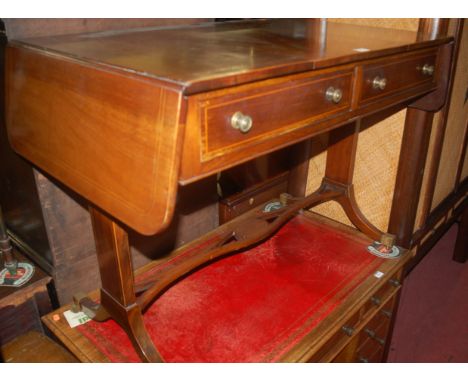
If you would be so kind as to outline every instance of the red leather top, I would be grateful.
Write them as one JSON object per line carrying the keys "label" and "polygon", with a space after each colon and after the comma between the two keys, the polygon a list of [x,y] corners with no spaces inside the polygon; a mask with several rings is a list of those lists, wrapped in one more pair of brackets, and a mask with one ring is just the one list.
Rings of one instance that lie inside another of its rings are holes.
{"label": "red leather top", "polygon": [[[302,216],[297,216],[284,226],[271,238],[260,245],[244,252],[226,257],[190,275],[166,291],[145,313],[144,320],[149,333],[165,361],[170,362],[264,362],[275,361],[290,350],[347,296],[359,282],[374,272],[383,260],[368,253],[366,249],[369,242]],[[139,362],[138,357],[124,331],[113,320],[102,323],[90,322],[77,328],[113,362]],[[142,275],[137,279],[143,279],[161,270],[156,267],[146,274]]]}

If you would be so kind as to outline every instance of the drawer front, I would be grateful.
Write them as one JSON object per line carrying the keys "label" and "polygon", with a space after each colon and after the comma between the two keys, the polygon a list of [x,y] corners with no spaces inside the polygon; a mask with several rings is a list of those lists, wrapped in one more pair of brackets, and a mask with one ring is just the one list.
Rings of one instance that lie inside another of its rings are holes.
{"label": "drawer front", "polygon": [[340,327],[333,335],[307,362],[329,362],[336,357],[337,353],[342,349],[344,344],[348,343],[352,339],[350,338],[357,334],[354,328],[358,327],[360,320],[360,316],[358,311],[357,313],[347,320],[345,324]]}
{"label": "drawer front", "polygon": [[[392,276],[385,284],[380,287],[378,291],[374,293],[372,297],[365,303],[362,309],[363,313],[362,314],[363,317],[367,317],[378,309],[380,309],[385,300],[390,296],[395,294],[401,287],[401,272],[399,272]],[[386,311],[388,309],[383,309]]]}
{"label": "drawer front", "polygon": [[382,362],[383,353],[385,348],[373,340],[368,337],[363,343],[359,349],[357,350],[356,355],[355,362],[370,363],[378,362]]}
{"label": "drawer front", "polygon": [[[270,85],[257,87],[212,98],[201,104],[202,130],[201,134],[202,144],[202,162],[234,151],[245,150],[248,146],[289,132],[340,111],[349,109],[350,103],[353,72],[349,70],[344,72],[298,79],[293,79]],[[238,116],[237,121],[251,121],[251,127],[246,131],[241,131],[232,119],[234,115]],[[331,88],[340,90],[342,96],[339,100],[338,94],[333,92]],[[332,97],[334,94],[338,97],[334,101]]]}
{"label": "drawer front", "polygon": [[381,313],[383,310],[392,313],[395,298],[392,298],[382,307],[380,311],[376,313],[374,317],[361,329],[357,349],[355,355],[354,362],[381,362],[387,339],[391,321],[390,316]]}
{"label": "drawer front", "polygon": [[410,55],[399,59],[381,60],[377,62],[363,66],[363,71],[361,97],[361,103],[366,103],[371,102],[385,96],[411,89],[420,85],[426,85],[430,86],[435,83],[435,69],[437,53],[434,49],[418,55]]}

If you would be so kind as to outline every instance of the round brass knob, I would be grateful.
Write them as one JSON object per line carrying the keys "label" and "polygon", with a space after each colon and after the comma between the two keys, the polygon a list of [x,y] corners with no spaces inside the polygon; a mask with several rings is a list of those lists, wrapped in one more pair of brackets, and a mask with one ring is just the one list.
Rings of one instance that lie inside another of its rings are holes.
{"label": "round brass knob", "polygon": [[325,95],[327,100],[332,102],[335,103],[339,103],[341,100],[343,95],[341,90],[337,88],[331,87],[329,87],[326,91]]}
{"label": "round brass knob", "polygon": [[370,329],[366,328],[364,331],[369,337],[377,342],[381,345],[385,345],[385,340],[377,336],[376,332]]}
{"label": "round brass knob", "polygon": [[342,327],[342,329],[347,336],[352,336],[355,330],[353,327],[347,326],[346,325]]}
{"label": "round brass knob", "polygon": [[358,357],[359,362],[364,363],[369,363],[369,362],[368,358],[361,356]]}
{"label": "round brass knob", "polygon": [[381,303],[381,299],[377,297],[373,296],[374,297],[370,297],[372,298],[370,299],[373,304],[377,306],[379,306]]}
{"label": "round brass knob", "polygon": [[377,76],[373,80],[372,85],[374,89],[384,90],[387,84],[387,82],[386,78]]}
{"label": "round brass knob", "polygon": [[232,115],[231,120],[231,125],[234,129],[238,130],[243,133],[247,133],[251,130],[253,123],[251,116],[245,115],[241,112],[237,112]]}
{"label": "round brass knob", "polygon": [[396,287],[400,287],[401,285],[402,284],[398,281],[400,280],[394,279],[390,279],[389,282],[392,286]]}
{"label": "round brass knob", "polygon": [[389,318],[391,318],[392,314],[392,312],[391,311],[382,309],[381,311],[380,309],[380,313],[386,317]]}
{"label": "round brass knob", "polygon": [[427,64],[425,64],[422,68],[422,73],[425,75],[432,76],[434,72],[435,69],[433,65]]}

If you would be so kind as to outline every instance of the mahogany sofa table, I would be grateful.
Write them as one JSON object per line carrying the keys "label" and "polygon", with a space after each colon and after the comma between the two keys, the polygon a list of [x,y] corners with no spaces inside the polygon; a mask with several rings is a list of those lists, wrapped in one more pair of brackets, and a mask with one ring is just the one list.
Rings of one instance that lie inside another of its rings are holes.
{"label": "mahogany sofa table", "polygon": [[[416,33],[329,23],[325,29],[320,21],[308,20],[257,20],[170,28],[151,28],[24,39],[8,43],[6,61],[7,130],[12,147],[32,163],[88,200],[96,242],[102,285],[99,305],[85,297],[76,302],[97,321],[112,318],[126,331],[140,357],[148,361],[162,360],[143,323],[142,314],[169,286],[195,269],[217,258],[253,245],[271,236],[301,211],[321,202],[334,200],[340,203],[353,224],[370,238],[376,240],[387,237],[363,216],[354,200],[352,180],[360,117],[401,104],[429,112],[439,109],[444,100],[452,46],[452,38],[421,39]],[[128,228],[147,235],[159,233],[171,222],[179,185],[185,185],[251,159],[330,130],[330,139],[325,176],[319,189],[306,197],[283,194],[273,210],[253,212],[217,228],[216,238],[200,252],[145,283],[135,283],[127,235]],[[431,119],[410,113],[408,122],[416,129],[429,125]]]}

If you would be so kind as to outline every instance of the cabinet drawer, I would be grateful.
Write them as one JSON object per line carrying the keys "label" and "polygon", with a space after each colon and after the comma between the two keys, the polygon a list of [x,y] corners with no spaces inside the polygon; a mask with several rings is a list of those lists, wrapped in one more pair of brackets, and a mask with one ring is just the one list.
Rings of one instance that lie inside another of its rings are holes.
{"label": "cabinet drawer", "polygon": [[[401,272],[396,273],[383,285],[373,295],[364,305],[362,309],[362,316],[367,317],[378,309],[382,308],[382,303],[390,296],[395,294],[401,287]],[[383,310],[388,310],[387,308]]]}
{"label": "cabinet drawer", "polygon": [[409,91],[413,88],[426,85],[429,87],[435,83],[435,70],[437,50],[429,50],[416,55],[409,55],[395,59],[380,60],[376,62],[363,66],[362,86],[361,95],[361,103],[367,103],[395,93]]}
{"label": "cabinet drawer", "polygon": [[367,338],[363,343],[356,353],[356,357],[355,362],[371,363],[372,362],[382,362],[382,358],[384,350],[384,347],[376,342],[370,338]]}
{"label": "cabinet drawer", "polygon": [[[350,103],[353,72],[351,70],[308,77],[303,75],[256,85],[257,86],[241,87],[245,90],[234,91],[209,98],[204,102],[200,103],[201,129],[201,137],[202,143],[201,152],[203,161],[235,151],[244,150],[249,146],[289,132],[295,129],[312,123],[316,120],[324,118],[340,111],[349,109]],[[238,116],[239,123],[245,123],[247,132],[237,127],[233,119],[234,115]],[[332,89],[339,89],[342,96],[332,100]],[[251,127],[247,128],[249,123]]]}
{"label": "cabinet drawer", "polygon": [[349,342],[351,337],[357,334],[354,328],[358,327],[360,320],[360,316],[358,311],[357,313],[347,320],[345,324],[341,326],[323,346],[307,361],[310,362],[328,362],[333,359],[342,348],[343,348],[344,344]]}

